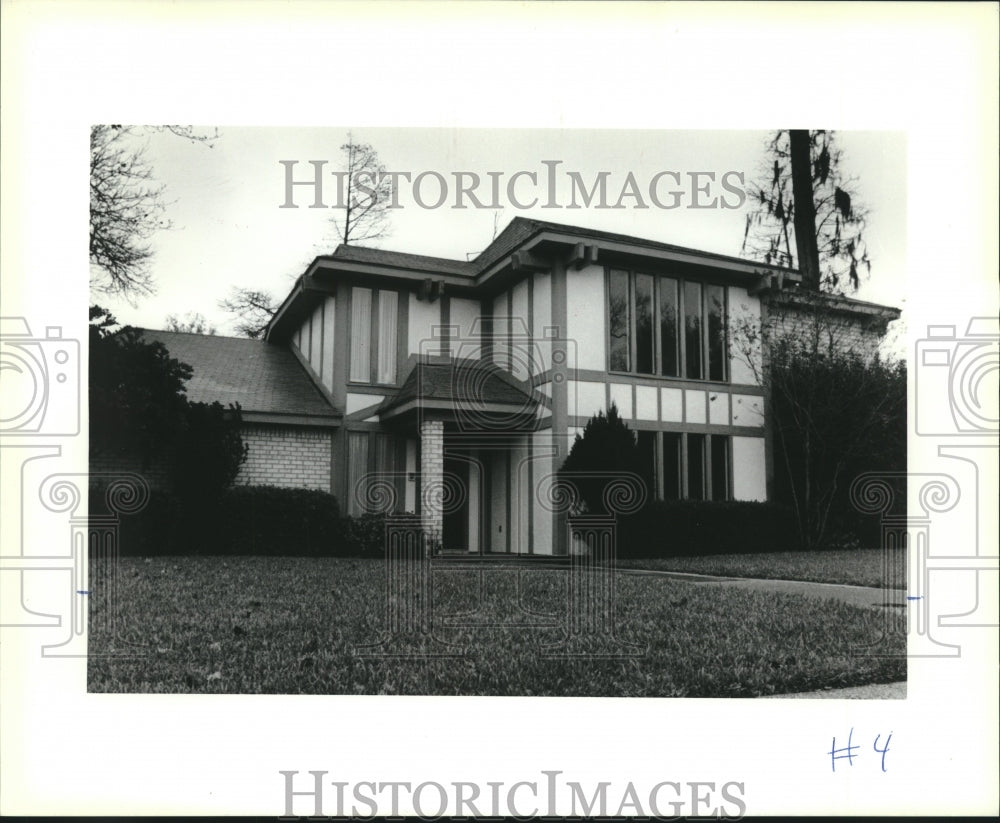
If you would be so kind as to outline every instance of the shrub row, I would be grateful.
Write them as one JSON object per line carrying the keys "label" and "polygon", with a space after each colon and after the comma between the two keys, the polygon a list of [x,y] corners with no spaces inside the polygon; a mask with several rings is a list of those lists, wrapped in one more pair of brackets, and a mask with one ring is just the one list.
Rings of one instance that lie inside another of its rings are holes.
{"label": "shrub row", "polygon": [[[381,556],[383,544],[383,518],[374,514],[356,518],[342,517],[335,496],[321,491],[260,486],[228,488],[213,500],[186,501],[170,493],[154,490],[147,505],[139,512],[121,518],[119,546],[123,555],[141,556],[202,554],[209,555],[332,556]],[[100,513],[104,495],[91,491],[91,513]]]}
{"label": "shrub row", "polygon": [[618,529],[618,554],[620,558],[657,557],[769,552],[796,549],[798,542],[795,520],[791,509],[783,505],[767,502],[713,502],[685,500],[681,501],[659,501],[649,504],[638,513],[620,518]]}

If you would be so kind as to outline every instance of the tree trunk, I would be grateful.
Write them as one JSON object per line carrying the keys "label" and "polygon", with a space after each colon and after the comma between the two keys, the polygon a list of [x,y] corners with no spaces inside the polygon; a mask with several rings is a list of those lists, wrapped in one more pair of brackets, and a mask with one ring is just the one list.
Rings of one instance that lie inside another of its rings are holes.
{"label": "tree trunk", "polygon": [[803,279],[802,287],[819,292],[820,284],[819,257],[815,226],[816,218],[815,205],[813,197],[812,174],[810,151],[810,138],[808,130],[789,130],[794,204],[794,224],[798,261],[798,267]]}

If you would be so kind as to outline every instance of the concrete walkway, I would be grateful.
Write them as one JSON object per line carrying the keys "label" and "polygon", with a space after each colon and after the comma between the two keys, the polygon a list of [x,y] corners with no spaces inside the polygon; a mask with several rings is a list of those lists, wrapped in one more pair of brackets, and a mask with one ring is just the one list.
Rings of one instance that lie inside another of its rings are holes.
{"label": "concrete walkway", "polygon": [[720,585],[735,586],[758,591],[796,594],[823,599],[835,599],[848,604],[863,607],[904,607],[906,602],[905,590],[899,589],[885,589],[852,585],[769,579],[728,577],[679,572],[620,568],[616,570],[620,574],[649,575],[706,585]]}

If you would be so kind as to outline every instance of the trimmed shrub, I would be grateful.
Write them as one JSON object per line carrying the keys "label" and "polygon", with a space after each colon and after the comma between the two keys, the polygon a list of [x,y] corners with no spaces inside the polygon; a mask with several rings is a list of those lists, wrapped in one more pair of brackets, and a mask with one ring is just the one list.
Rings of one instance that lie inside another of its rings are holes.
{"label": "trimmed shrub", "polygon": [[677,501],[657,501],[649,504],[636,514],[620,518],[618,524],[618,557],[625,558],[690,556],[695,555],[757,553],[797,549],[796,525],[793,512],[789,507],[774,503],[733,501],[719,502],[681,500]]}
{"label": "trimmed shrub", "polygon": [[[123,517],[120,526],[120,547],[123,555],[143,556],[164,555],[194,555],[348,556],[360,554],[356,544],[347,537],[347,524],[341,517],[336,497],[323,491],[254,486],[241,486],[224,490],[215,506],[187,505],[175,495],[160,491],[152,492],[148,505],[135,515]],[[90,494],[92,514],[103,513],[103,495],[98,488]]]}

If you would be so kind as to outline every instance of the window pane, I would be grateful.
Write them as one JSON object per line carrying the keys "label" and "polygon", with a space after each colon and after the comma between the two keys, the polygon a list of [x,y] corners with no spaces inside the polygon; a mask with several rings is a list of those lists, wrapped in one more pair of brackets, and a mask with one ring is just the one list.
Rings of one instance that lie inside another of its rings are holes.
{"label": "window pane", "polygon": [[711,435],[711,442],[712,500],[723,501],[729,499],[728,490],[728,436]]}
{"label": "window pane", "polygon": [[637,449],[640,463],[639,474],[646,483],[647,501],[656,499],[656,433],[651,431],[638,431],[636,435],[637,441]]}
{"label": "window pane", "polygon": [[348,483],[347,487],[348,503],[348,515],[355,516],[364,513],[361,501],[365,500],[367,496],[365,486],[367,481],[368,467],[368,448],[369,436],[367,432],[349,432],[347,444],[348,448]]}
{"label": "window pane", "polygon": [[695,434],[688,434],[688,464],[687,468],[688,482],[688,498],[698,500],[705,499],[705,491],[704,487],[705,473],[704,469],[705,463],[705,435]]}
{"label": "window pane", "polygon": [[663,499],[668,500],[676,500],[682,497],[681,473],[681,435],[677,433],[667,432],[663,434],[663,458],[664,480]]}
{"label": "window pane", "polygon": [[725,380],[725,299],[723,287],[715,285],[707,285],[705,293],[708,341],[709,379],[714,380]]}
{"label": "window pane", "polygon": [[699,379],[703,378],[702,365],[701,299],[701,284],[694,282],[685,282],[684,290],[685,335],[686,357],[686,369],[685,376],[691,379]]}
{"label": "window pane", "polygon": [[635,279],[635,298],[636,338],[636,372],[644,374],[653,374],[655,358],[654,351],[653,318],[653,279],[652,275],[636,274]]}
{"label": "window pane", "polygon": [[378,362],[378,382],[390,384],[396,382],[396,356],[397,334],[397,292],[380,290],[378,295],[379,309]]}
{"label": "window pane", "polygon": [[668,376],[678,376],[678,304],[677,281],[671,278],[659,278],[660,343],[661,351],[661,374]]}
{"label": "window pane", "polygon": [[352,291],[352,312],[350,334],[351,363],[350,372],[350,381],[370,383],[371,375],[371,362],[370,358],[372,293],[370,289],[355,287]]}
{"label": "window pane", "polygon": [[628,273],[624,271],[612,270],[609,277],[609,334],[608,345],[610,370],[628,371],[630,367],[629,358],[629,318]]}

